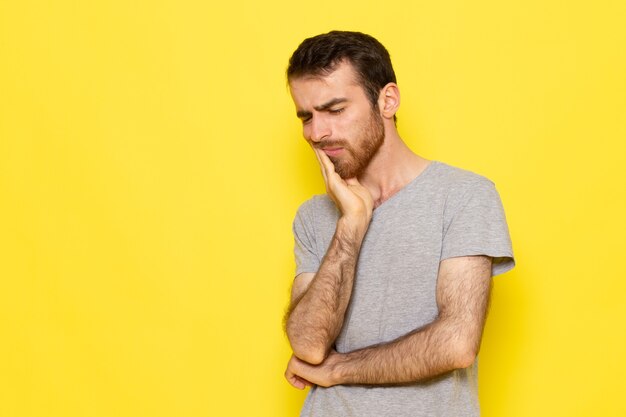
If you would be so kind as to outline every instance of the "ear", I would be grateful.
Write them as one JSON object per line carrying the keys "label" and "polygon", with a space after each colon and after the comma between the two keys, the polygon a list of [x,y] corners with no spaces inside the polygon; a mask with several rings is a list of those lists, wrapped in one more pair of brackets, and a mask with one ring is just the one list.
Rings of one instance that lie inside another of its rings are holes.
{"label": "ear", "polygon": [[399,90],[397,84],[393,83],[389,83],[384,86],[380,93],[379,98],[379,108],[381,109],[381,113],[384,118],[393,118],[399,107],[400,103],[400,95]]}

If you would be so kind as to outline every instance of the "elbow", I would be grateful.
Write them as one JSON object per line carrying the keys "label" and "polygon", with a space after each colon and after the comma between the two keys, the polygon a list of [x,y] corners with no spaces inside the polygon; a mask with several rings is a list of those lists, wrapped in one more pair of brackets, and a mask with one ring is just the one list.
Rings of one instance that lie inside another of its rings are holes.
{"label": "elbow", "polygon": [[292,348],[293,354],[299,359],[312,365],[317,365],[321,364],[325,360],[328,355],[327,349],[323,346],[316,346],[305,343],[300,343],[296,341],[290,339],[290,343]]}
{"label": "elbow", "polygon": [[299,352],[294,351],[294,355],[300,359],[312,365],[318,365],[324,362],[327,356],[326,352],[322,350],[314,350],[308,349],[310,350],[306,350]]}
{"label": "elbow", "polygon": [[478,352],[478,347],[471,343],[460,343],[456,350],[453,361],[453,368],[456,369],[468,368],[472,366],[477,358]]}
{"label": "elbow", "polygon": [[477,356],[476,354],[470,352],[466,352],[458,357],[457,360],[457,367],[458,369],[463,368],[467,368],[471,367],[474,363]]}

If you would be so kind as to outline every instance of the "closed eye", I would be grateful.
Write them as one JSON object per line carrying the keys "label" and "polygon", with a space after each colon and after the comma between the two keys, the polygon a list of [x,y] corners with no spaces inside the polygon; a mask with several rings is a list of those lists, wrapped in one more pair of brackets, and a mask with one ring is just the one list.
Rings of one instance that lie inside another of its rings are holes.
{"label": "closed eye", "polygon": [[331,109],[328,111],[332,114],[339,114],[343,112],[345,108],[339,108],[337,109]]}

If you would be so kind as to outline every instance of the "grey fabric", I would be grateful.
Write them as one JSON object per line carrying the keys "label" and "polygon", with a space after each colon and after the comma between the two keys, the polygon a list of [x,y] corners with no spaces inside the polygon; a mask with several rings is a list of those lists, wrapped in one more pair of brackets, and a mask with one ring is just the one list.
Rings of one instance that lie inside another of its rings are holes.
{"label": "grey fabric", "polygon": [[[494,258],[492,275],[502,274],[514,267],[514,259],[503,207],[493,182],[480,175],[433,160],[420,175],[374,210],[372,220],[362,245],[351,299],[342,330],[336,342],[337,351],[346,352],[395,339],[434,320],[438,313],[435,296],[437,276],[440,261],[446,258],[469,255],[487,255]],[[314,387],[309,391],[301,416],[373,416],[479,416],[477,389],[477,360],[471,368],[454,371],[428,381],[402,386],[338,386],[327,388]],[[317,271],[332,238],[340,213],[327,195],[317,195],[303,203],[298,210],[293,225],[295,240],[296,274]]]}

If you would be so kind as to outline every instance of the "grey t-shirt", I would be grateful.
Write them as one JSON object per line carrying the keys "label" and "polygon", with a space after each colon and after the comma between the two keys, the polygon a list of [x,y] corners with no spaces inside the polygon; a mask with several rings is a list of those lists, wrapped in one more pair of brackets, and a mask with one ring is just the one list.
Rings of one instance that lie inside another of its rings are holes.
{"label": "grey t-shirt", "polygon": [[[346,352],[395,339],[434,320],[438,314],[435,294],[439,262],[447,258],[471,255],[487,255],[493,257],[493,276],[513,269],[514,261],[508,229],[500,197],[492,182],[483,176],[433,160],[420,175],[374,210],[371,222],[361,247],[352,294],[343,327],[335,345],[337,352]],[[312,387],[305,401],[301,416],[375,417],[388,416],[479,416],[476,362],[472,367],[451,372],[427,381],[401,386],[358,386],[340,385],[328,388]],[[317,271],[333,236],[340,213],[327,195],[317,195],[303,203],[298,210],[293,225],[295,240],[296,274]]]}

